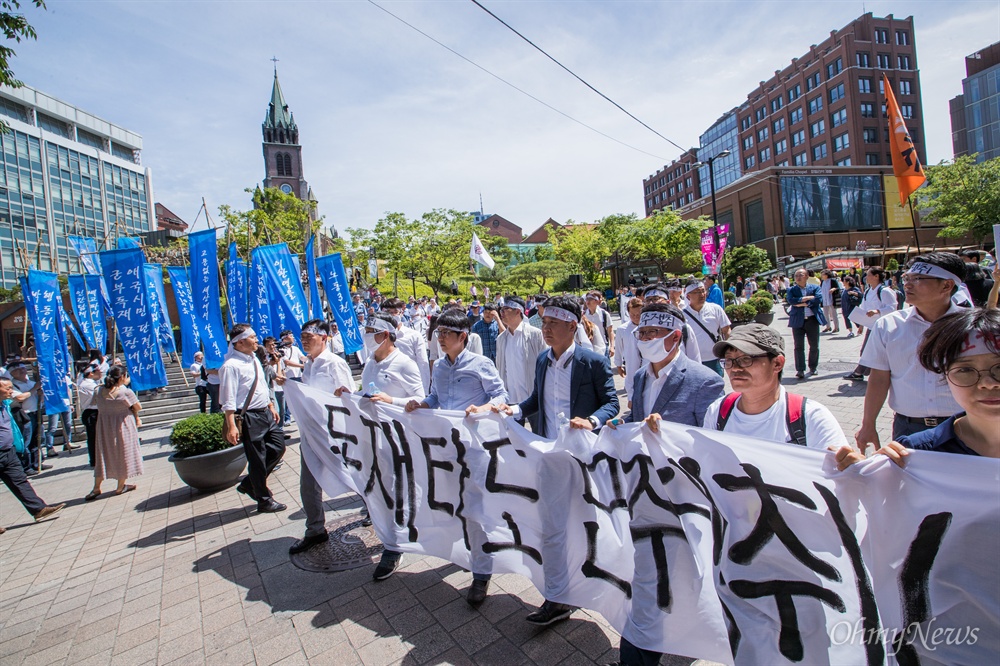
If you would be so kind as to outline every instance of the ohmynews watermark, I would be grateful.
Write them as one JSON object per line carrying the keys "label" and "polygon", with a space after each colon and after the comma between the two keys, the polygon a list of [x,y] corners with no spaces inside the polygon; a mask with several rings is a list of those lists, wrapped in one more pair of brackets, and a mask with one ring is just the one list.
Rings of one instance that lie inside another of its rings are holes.
{"label": "ohmynews watermark", "polygon": [[898,648],[904,645],[919,645],[928,651],[934,651],[937,647],[945,645],[975,645],[978,640],[979,627],[934,627],[935,617],[925,623],[912,623],[904,629],[893,628],[865,629],[862,625],[863,620],[859,619],[853,624],[847,621],[838,622],[831,627],[829,634],[832,644],[837,646],[848,644],[868,645],[880,643]]}

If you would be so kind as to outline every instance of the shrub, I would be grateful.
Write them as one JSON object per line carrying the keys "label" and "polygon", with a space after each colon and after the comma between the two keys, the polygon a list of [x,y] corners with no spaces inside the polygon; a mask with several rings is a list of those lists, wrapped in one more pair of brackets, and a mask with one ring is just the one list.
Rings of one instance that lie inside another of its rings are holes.
{"label": "shrub", "polygon": [[886,271],[891,273],[895,273],[899,268],[899,264],[896,258],[890,258],[887,262],[886,267]]}
{"label": "shrub", "polygon": [[723,292],[724,299],[724,303],[730,304],[735,303],[736,298],[735,294],[728,291]]}
{"label": "shrub", "polygon": [[748,301],[747,304],[752,306],[756,309],[756,314],[761,315],[770,313],[773,308],[774,302],[769,298],[761,296],[755,296]]}
{"label": "shrub", "polygon": [[753,321],[757,314],[757,308],[747,302],[743,304],[737,304],[726,306],[725,311],[732,323],[747,323]]}
{"label": "shrub", "polygon": [[764,290],[758,290],[755,294],[753,298],[765,298],[769,300],[773,303],[775,299],[774,295],[770,291]]}
{"label": "shrub", "polygon": [[222,432],[225,416],[220,413],[215,414],[197,414],[184,419],[176,423],[171,431],[170,442],[179,457],[188,457],[217,451],[229,448],[230,444],[223,439]]}

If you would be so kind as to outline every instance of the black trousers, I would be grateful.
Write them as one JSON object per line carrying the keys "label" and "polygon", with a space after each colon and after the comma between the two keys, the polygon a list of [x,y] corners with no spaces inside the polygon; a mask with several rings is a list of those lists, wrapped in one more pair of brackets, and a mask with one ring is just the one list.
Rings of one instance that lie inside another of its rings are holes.
{"label": "black trousers", "polygon": [[210,412],[213,413],[222,413],[221,405],[219,398],[220,385],[209,383],[206,387],[211,401],[210,404]]}
{"label": "black trousers", "polygon": [[794,347],[795,368],[797,372],[806,372],[805,342],[808,341],[809,350],[808,361],[808,369],[815,372],[819,362],[819,355],[820,327],[816,317],[806,317],[802,327],[792,328]]}
{"label": "black trousers", "polygon": [[90,467],[95,467],[95,454],[96,426],[98,418],[98,409],[88,409],[83,411],[82,416],[82,421],[84,425],[86,433],[89,462]]}
{"label": "black trousers", "polygon": [[661,653],[636,647],[623,637],[620,639],[620,663],[624,666],[656,666],[660,663]]}
{"label": "black trousers", "polygon": [[46,505],[37,495],[28,481],[24,468],[13,447],[0,450],[0,478],[12,493],[32,516],[37,515]]}
{"label": "black trousers", "polygon": [[209,394],[206,386],[196,386],[196,393],[199,398],[199,405],[200,413],[207,413],[207,405]]}
{"label": "black trousers", "polygon": [[272,496],[267,486],[267,478],[281,459],[285,451],[284,434],[280,424],[274,422],[273,416],[269,409],[247,411],[243,421],[241,437],[248,463],[248,476],[251,487],[259,503],[268,501]]}

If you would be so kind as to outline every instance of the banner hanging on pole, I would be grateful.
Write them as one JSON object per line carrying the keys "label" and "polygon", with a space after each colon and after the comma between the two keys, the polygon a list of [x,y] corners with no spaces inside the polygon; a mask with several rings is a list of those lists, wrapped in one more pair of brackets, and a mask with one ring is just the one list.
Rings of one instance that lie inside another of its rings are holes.
{"label": "banner hanging on pole", "polygon": [[71,309],[89,348],[97,349],[106,353],[107,338],[106,311],[110,311],[110,307],[105,303],[101,292],[103,285],[103,278],[98,275],[68,275],[68,287]]}
{"label": "banner hanging on pole", "polygon": [[163,387],[168,383],[157,337],[157,331],[153,324],[152,312],[144,279],[144,257],[141,250],[134,248],[104,251],[99,254],[105,281],[111,294],[111,304],[128,371],[132,379],[131,389],[140,391]]}
{"label": "banner hanging on pole", "polygon": [[128,237],[119,237],[117,240],[117,249],[137,248],[141,249],[142,246],[140,241],[134,238]]}
{"label": "banner hanging on pole", "polygon": [[168,266],[167,269],[174,295],[175,303],[179,318],[179,325],[181,332],[181,347],[182,363],[187,369],[194,361],[194,353],[200,349],[200,337],[195,314],[188,273],[188,269],[184,267]]}
{"label": "banner hanging on pole", "polygon": [[363,339],[357,318],[353,308],[347,277],[340,252],[316,258],[316,267],[320,275],[325,293],[341,334],[346,354],[355,353],[363,347]]}
{"label": "banner hanging on pole", "polygon": [[144,270],[150,306],[154,324],[157,328],[157,336],[161,350],[165,353],[172,354],[176,353],[176,347],[173,335],[172,324],[169,318],[163,282],[162,264],[145,263]]}
{"label": "banner hanging on pole", "polygon": [[226,263],[226,269],[228,308],[232,324],[248,322],[247,283],[247,263],[238,257],[235,240],[229,244],[229,258]]}
{"label": "banner hanging on pole", "polygon": [[311,318],[316,318],[325,319],[316,276],[316,269],[314,247],[315,233],[310,238],[305,247],[307,277],[310,295],[311,312]]}
{"label": "banner hanging on pole", "polygon": [[69,356],[65,334],[65,323],[62,317],[62,303],[57,274],[31,269],[26,277],[19,277],[26,313],[32,329],[47,414],[63,413],[69,411],[67,386],[69,367]]}
{"label": "banner hanging on pole", "polygon": [[280,316],[280,321],[272,321],[272,327],[291,330],[297,340],[300,336],[302,323],[305,323],[308,309],[301,281],[297,258],[290,254],[286,243],[258,247],[254,251],[260,260],[273,302],[272,315]]}
{"label": "banner hanging on pole", "polygon": [[188,235],[191,268],[190,277],[193,302],[198,323],[198,330],[204,349],[206,369],[216,369],[222,366],[228,346],[226,332],[221,313],[220,300],[219,275],[216,232],[213,228]]}
{"label": "banner hanging on pole", "polygon": [[251,326],[258,334],[259,339],[269,336],[276,337],[280,329],[275,329],[273,307],[269,291],[267,273],[263,265],[264,259],[259,252],[260,248],[255,248],[251,253],[251,262],[249,280],[248,313]]}

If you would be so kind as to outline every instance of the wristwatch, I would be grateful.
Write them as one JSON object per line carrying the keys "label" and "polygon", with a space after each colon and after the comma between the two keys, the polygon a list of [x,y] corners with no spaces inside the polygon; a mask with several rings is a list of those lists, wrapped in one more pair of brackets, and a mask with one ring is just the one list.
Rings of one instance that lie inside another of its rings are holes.
{"label": "wristwatch", "polygon": [[596,417],[592,415],[588,417],[588,420],[592,425],[595,431],[597,429],[600,427],[600,423]]}

